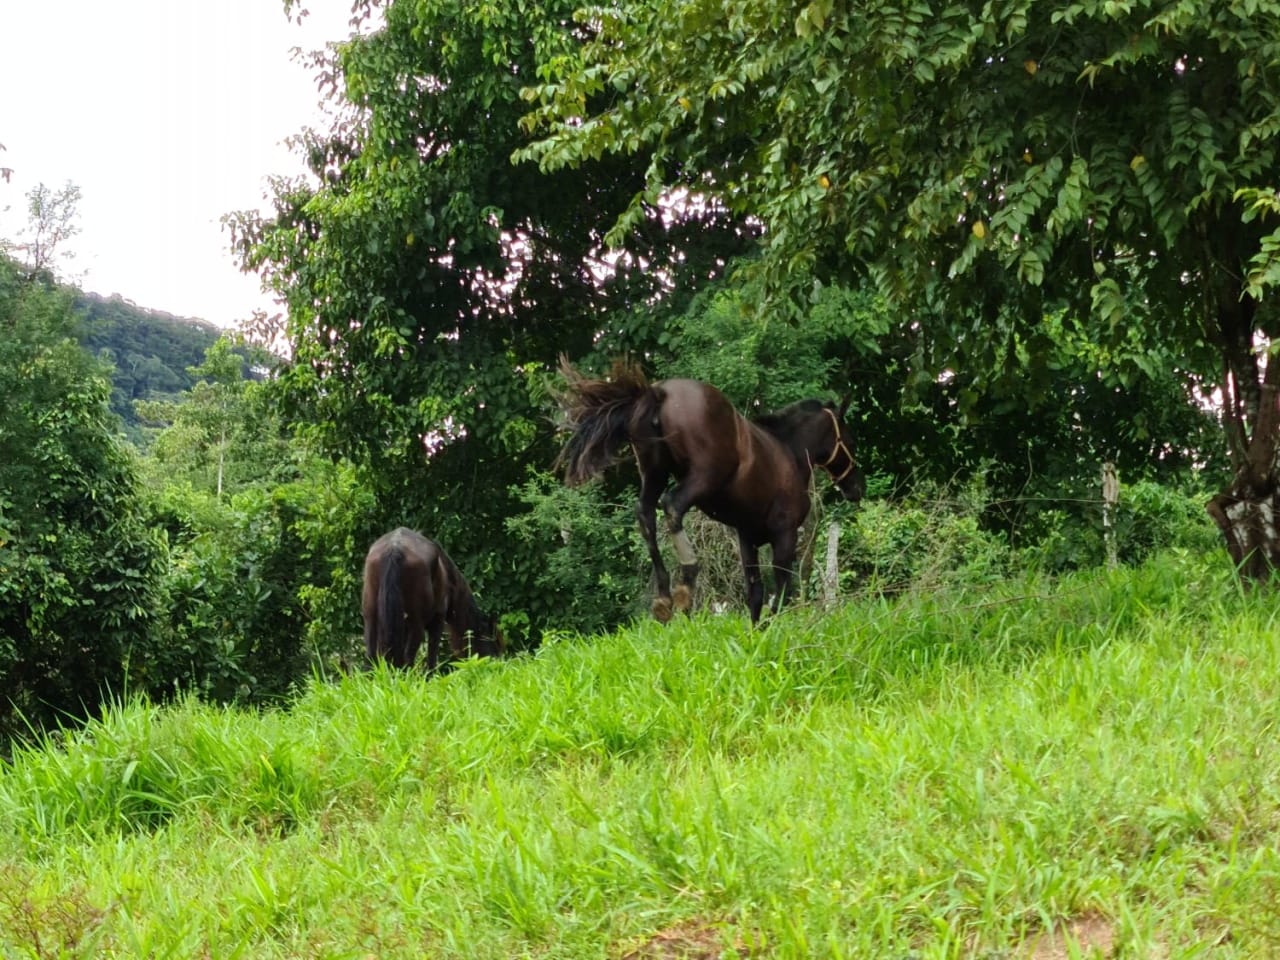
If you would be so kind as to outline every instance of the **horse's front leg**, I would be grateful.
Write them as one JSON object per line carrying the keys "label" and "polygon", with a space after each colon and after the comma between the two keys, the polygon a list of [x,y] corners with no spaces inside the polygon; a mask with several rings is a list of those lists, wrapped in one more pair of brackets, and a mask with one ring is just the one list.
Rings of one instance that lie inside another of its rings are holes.
{"label": "horse's front leg", "polygon": [[771,608],[776,614],[790,598],[791,585],[797,552],[798,530],[790,529],[776,536],[773,541],[773,567],[776,593]]}
{"label": "horse's front leg", "polygon": [[656,507],[666,475],[656,473],[642,473],[640,494],[636,508],[637,520],[648,549],[655,577],[656,595],[651,606],[654,617],[664,623],[670,620],[672,613],[672,603],[669,577],[657,545]]}
{"label": "horse's front leg", "polygon": [[764,589],[759,563],[758,548],[740,530],[738,534],[740,554],[746,585],[747,604],[753,626],[758,622],[763,605]]}
{"label": "horse's front leg", "polygon": [[469,631],[460,630],[450,622],[448,628],[450,655],[452,659],[464,659],[472,654],[474,637]]}
{"label": "horse's front leg", "polygon": [[[426,660],[428,673],[435,673],[437,669],[442,645],[442,625],[438,620],[426,630],[427,644]],[[421,639],[421,633],[418,638]]]}
{"label": "horse's front leg", "polygon": [[661,501],[668,528],[679,564],[674,595],[674,609],[688,614],[692,607],[694,589],[700,568],[695,551],[683,527],[684,518],[690,508],[695,490],[687,478],[664,496]]}

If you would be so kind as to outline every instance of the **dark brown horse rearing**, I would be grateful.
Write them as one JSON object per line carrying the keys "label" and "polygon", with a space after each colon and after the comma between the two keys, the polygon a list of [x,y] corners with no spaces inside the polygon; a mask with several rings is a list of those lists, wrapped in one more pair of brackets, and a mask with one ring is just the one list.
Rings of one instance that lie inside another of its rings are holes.
{"label": "dark brown horse rearing", "polygon": [[[587,380],[562,359],[561,367],[567,386],[560,400],[568,419],[569,437],[559,457],[571,486],[602,474],[623,446],[631,444],[639,467],[641,484],[636,513],[653,563],[657,592],[652,611],[659,620],[669,620],[673,608],[688,612],[699,565],[683,528],[684,515],[694,505],[712,518],[737,530],[752,623],[758,621],[765,597],[757,551],[766,543],[772,547],[776,592],[774,610],[787,600],[797,549],[798,531],[810,508],[808,488],[813,468],[825,468],[845,498],[857,501],[864,493],[864,480],[852,453],[852,438],[843,425],[844,407],[807,399],[751,422],[739,414],[719,390],[698,380],[672,379],[649,384],[637,365],[615,360],[609,380]],[[661,502],[679,562],[674,602],[667,572],[657,547],[655,510]]]}
{"label": "dark brown horse rearing", "polygon": [[435,542],[410,529],[400,527],[382,536],[372,544],[365,561],[362,606],[366,651],[370,661],[380,657],[401,668],[412,666],[425,635],[428,639],[427,667],[434,672],[438,664],[443,630],[448,626],[452,656],[502,654],[503,639],[494,619],[480,612],[465,578],[442,548]]}

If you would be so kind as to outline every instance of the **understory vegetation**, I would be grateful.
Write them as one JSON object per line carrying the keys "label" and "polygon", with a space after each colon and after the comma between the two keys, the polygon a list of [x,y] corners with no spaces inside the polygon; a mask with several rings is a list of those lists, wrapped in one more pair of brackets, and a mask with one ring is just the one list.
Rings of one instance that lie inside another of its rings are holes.
{"label": "understory vegetation", "polygon": [[1166,551],[1137,568],[1015,579],[850,602],[828,611],[801,605],[753,632],[742,615],[702,616],[599,635],[555,634],[537,652],[506,661],[471,661],[440,679],[381,671],[317,679],[287,705],[261,712],[185,699],[167,708],[128,698],[82,728],[20,748],[0,773],[0,953],[26,957],[872,957],[1270,957],[1280,948],[1279,865],[1273,842],[1280,800],[1275,744],[1280,658],[1275,595],[1240,593],[1224,564],[1207,565],[1186,551]]}
{"label": "understory vegetation", "polygon": [[[649,564],[634,521],[635,478],[625,464],[588,488],[570,489],[548,471],[556,444],[546,435],[521,459],[493,447],[482,454],[484,469],[451,461],[461,446],[495,439],[481,432],[399,465],[407,491],[386,486],[376,463],[329,456],[311,433],[322,424],[288,419],[276,376],[250,377],[235,338],[218,339],[188,373],[194,385],[173,399],[139,402],[145,423],[140,446],[126,437],[110,408],[110,370],[83,348],[73,290],[0,258],[0,322],[14,334],[0,341],[0,383],[14,413],[0,427],[0,739],[79,721],[125,690],[163,702],[191,694],[215,703],[272,704],[296,691],[315,670],[333,670],[363,658],[358,598],[363,555],[376,536],[398,525],[413,526],[443,543],[516,650],[535,649],[546,634],[607,632],[647,612]],[[1220,548],[1203,504],[1220,478],[1202,433],[1208,415],[1184,403],[1178,441],[1203,465],[1192,469],[1151,452],[1148,437],[1113,435],[1114,420],[1131,401],[1122,390],[1042,406],[1030,422],[996,417],[1005,452],[993,458],[990,434],[965,430],[945,396],[934,398],[937,414],[891,399],[905,388],[894,378],[866,395],[857,414],[858,456],[871,480],[861,507],[836,502],[825,476],[816,480],[800,558],[801,598],[878,598],[952,586],[993,584],[1017,569],[1054,573],[1092,568],[1108,560],[1098,476],[1101,455],[1116,451],[1122,477],[1112,527],[1115,562],[1133,564],[1168,546],[1208,553]],[[852,316],[884,316],[871,297],[828,293],[805,328],[763,327],[736,307],[740,295],[723,292],[700,299],[663,332],[671,352],[655,360],[655,375],[715,378],[745,412],[775,408],[798,396],[830,394],[837,357],[853,349],[844,323]],[[688,525],[703,565],[696,602],[702,610],[739,610],[744,599],[734,534],[695,512]],[[535,379],[539,418],[550,420],[546,383]],[[766,344],[781,337],[788,362],[771,363]],[[428,481],[440,469],[466,490]],[[832,568],[828,560],[833,524],[840,534]],[[256,351],[263,370],[280,362]]]}

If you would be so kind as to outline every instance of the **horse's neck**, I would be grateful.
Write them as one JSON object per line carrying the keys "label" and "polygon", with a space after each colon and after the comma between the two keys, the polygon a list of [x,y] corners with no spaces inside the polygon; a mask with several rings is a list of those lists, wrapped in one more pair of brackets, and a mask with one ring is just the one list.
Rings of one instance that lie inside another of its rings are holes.
{"label": "horse's neck", "polygon": [[450,608],[452,612],[451,624],[460,634],[470,630],[474,633],[478,633],[480,625],[478,608],[468,586],[460,576],[451,584],[450,603]]}
{"label": "horse's neck", "polygon": [[765,435],[776,441],[789,456],[796,467],[803,482],[807,483],[813,467],[811,456],[807,448],[796,439],[794,435],[781,434],[763,424],[752,424]]}

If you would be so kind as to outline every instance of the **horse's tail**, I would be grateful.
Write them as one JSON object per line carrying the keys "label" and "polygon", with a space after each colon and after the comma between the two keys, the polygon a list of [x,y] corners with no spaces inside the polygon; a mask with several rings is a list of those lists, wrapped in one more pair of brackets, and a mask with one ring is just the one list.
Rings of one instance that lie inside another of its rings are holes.
{"label": "horse's tail", "polygon": [[404,549],[399,543],[392,543],[388,548],[382,566],[378,594],[378,649],[394,663],[401,655],[405,645],[405,623],[401,573],[404,560]]}
{"label": "horse's tail", "polygon": [[566,428],[570,434],[556,460],[556,467],[564,466],[566,482],[573,487],[599,475],[613,463],[618,449],[631,441],[630,425],[638,408],[656,403],[656,397],[639,365],[624,358],[615,359],[609,378],[604,380],[587,379],[573,368],[564,354],[560,360],[560,370],[566,385],[557,398],[566,417]]}

